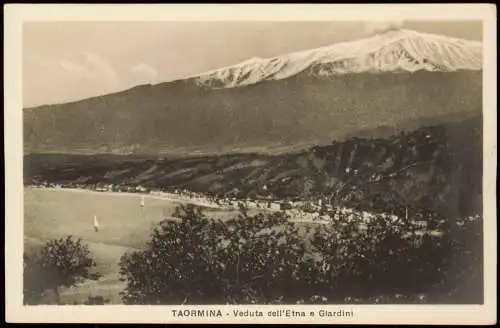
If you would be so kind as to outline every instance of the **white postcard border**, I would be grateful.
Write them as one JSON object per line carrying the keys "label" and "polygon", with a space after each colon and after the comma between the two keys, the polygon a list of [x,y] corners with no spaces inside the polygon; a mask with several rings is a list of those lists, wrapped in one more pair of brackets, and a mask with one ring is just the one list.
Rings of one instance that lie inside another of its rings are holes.
{"label": "white postcard border", "polygon": [[[491,324],[496,322],[496,98],[496,13],[494,5],[480,4],[360,5],[308,5],[304,4],[286,5],[202,5],[198,4],[176,5],[53,5],[14,4],[4,6],[4,71],[5,187],[5,234],[6,322],[41,323],[236,323],[306,323],[351,324]],[[22,306],[23,205],[22,82],[22,23],[29,21],[253,21],[343,21],[390,20],[395,17],[403,20],[483,20],[484,67],[483,71],[484,163],[483,187],[484,195],[485,304],[481,306],[457,305],[358,305],[236,306],[125,306],[117,305],[89,306]],[[316,316],[296,317],[236,317],[231,314],[233,310],[257,310],[267,314],[271,311],[287,309],[309,313],[314,310]],[[223,313],[222,318],[206,316],[173,317],[172,310],[220,309]],[[320,317],[318,312],[323,309],[353,311],[353,317]]]}

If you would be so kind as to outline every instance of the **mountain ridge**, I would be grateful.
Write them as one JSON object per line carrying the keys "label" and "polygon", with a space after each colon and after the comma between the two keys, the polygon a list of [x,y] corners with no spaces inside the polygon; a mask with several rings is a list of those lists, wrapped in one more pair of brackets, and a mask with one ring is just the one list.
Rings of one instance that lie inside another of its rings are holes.
{"label": "mountain ridge", "polygon": [[480,70],[482,65],[482,46],[481,42],[450,37],[404,29],[399,29],[376,34],[370,37],[359,40],[342,42],[314,49],[300,51],[269,58],[253,57],[243,62],[191,76],[198,85],[206,85],[210,87],[215,83],[219,87],[229,88],[249,85],[272,79],[283,79],[309,69],[311,74],[319,76],[367,72],[406,71],[413,72],[418,70],[437,71]]}
{"label": "mountain ridge", "polygon": [[[270,152],[329,143],[333,140],[340,140],[354,131],[373,129],[382,124],[405,129],[405,122],[418,120],[427,117],[480,112],[482,108],[482,70],[474,69],[446,71],[424,69],[398,72],[388,71],[373,72],[363,71],[350,74],[311,74],[311,70],[304,70],[282,79],[266,79],[253,84],[236,87],[213,88],[217,78],[208,84],[200,84],[196,77],[153,85],[146,84],[115,93],[70,103],[23,109],[25,153],[54,152],[148,154],[224,153],[234,151],[245,151]],[[360,50],[351,45],[366,44],[367,40],[357,40],[340,47],[345,53],[366,53],[366,49]],[[467,49],[472,42],[445,37],[441,39],[435,36],[442,45],[451,42],[452,48],[463,43]],[[397,30],[377,37],[407,40],[407,31],[402,37]],[[425,43],[414,43],[419,46],[418,53],[436,51],[442,48],[424,48]],[[474,53],[468,58],[460,58],[459,64],[448,67],[457,68],[463,60],[477,64]],[[383,49],[385,43],[378,44],[376,39],[370,39],[376,49]],[[261,63],[264,59],[253,58],[243,64]],[[394,52],[392,48],[386,53],[402,57],[405,52]],[[411,32],[410,36],[419,40],[421,34]],[[480,49],[480,43],[473,43],[472,49]],[[256,76],[250,78],[238,81],[256,81]],[[332,45],[334,51],[338,54],[339,45]],[[462,53],[455,49],[453,58]]]}
{"label": "mountain ridge", "polygon": [[[268,58],[264,58],[255,56],[241,62],[210,70],[199,73],[189,75],[182,78],[178,78],[158,83],[146,83],[137,85],[121,90],[104,94],[109,95],[125,92],[144,87],[152,87],[168,83],[191,83],[193,82],[201,85],[205,84],[199,78],[223,70],[273,60],[295,54],[305,54],[317,51],[326,50],[337,47],[365,42],[374,37],[386,36],[396,33],[405,33],[406,35],[421,36],[425,36],[437,39],[440,39],[457,44],[465,44],[472,48],[481,55],[482,49],[482,43],[476,40],[472,40],[430,33],[419,32],[412,30],[398,28],[382,32],[375,33],[370,37],[357,40],[352,40],[335,43],[313,49],[301,50]],[[27,106],[22,109],[28,109],[41,108],[55,105],[70,104],[103,96],[104,95],[98,95],[90,97],[54,104],[45,104],[33,106]],[[477,58],[478,65],[469,66],[469,69],[480,70],[482,58]]]}

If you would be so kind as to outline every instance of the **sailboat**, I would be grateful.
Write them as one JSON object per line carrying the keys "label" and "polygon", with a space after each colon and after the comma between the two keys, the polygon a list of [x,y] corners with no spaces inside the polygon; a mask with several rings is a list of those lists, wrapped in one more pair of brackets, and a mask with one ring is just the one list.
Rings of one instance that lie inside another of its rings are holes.
{"label": "sailboat", "polygon": [[94,217],[94,231],[97,232],[98,232],[99,228],[99,224],[97,220],[97,216],[95,214]]}
{"label": "sailboat", "polygon": [[141,199],[140,207],[144,207],[145,205],[145,198],[143,195]]}

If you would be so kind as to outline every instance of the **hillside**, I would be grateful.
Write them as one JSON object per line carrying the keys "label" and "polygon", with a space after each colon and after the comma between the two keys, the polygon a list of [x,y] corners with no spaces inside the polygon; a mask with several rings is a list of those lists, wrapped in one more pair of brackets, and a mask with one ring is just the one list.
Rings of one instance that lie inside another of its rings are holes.
{"label": "hillside", "polygon": [[387,138],[351,138],[342,142],[335,141],[328,146],[317,146],[304,151],[278,155],[270,155],[253,153],[203,156],[183,158],[172,158],[116,156],[103,155],[99,156],[34,154],[25,157],[25,184],[43,181],[66,184],[83,184],[110,183],[124,185],[139,185],[167,190],[182,188],[200,192],[247,197],[260,197],[271,196],[276,198],[313,197],[330,197],[336,189],[343,191],[336,199],[342,204],[367,210],[387,209],[402,210],[396,206],[403,205],[417,209],[428,209],[453,217],[481,213],[482,209],[482,120],[480,115],[468,119],[451,123],[423,127],[408,133],[403,132]]}
{"label": "hillside", "polygon": [[154,86],[143,86],[121,93],[99,97],[75,103],[24,110],[24,137],[27,152],[114,153],[121,151],[140,154],[156,153],[181,154],[194,151],[223,153],[253,147],[258,150],[268,147],[295,147],[329,143],[359,129],[373,128],[382,124],[394,126],[407,121],[435,115],[466,112],[480,112],[482,108],[481,72],[419,72],[395,74],[389,73],[344,76],[336,79],[322,80],[306,75],[301,75],[284,80],[267,82],[243,88],[216,90],[201,89],[195,85],[184,81]]}
{"label": "hillside", "polygon": [[[415,129],[414,122],[407,126],[408,122],[451,114],[480,113],[482,105],[481,43],[403,30],[389,32],[368,38],[266,59],[254,58],[239,64],[181,80],[153,85],[143,85],[118,93],[100,96],[71,103],[24,109],[24,140],[26,153],[48,152],[82,154],[154,154],[177,155],[241,152],[279,153],[306,149],[311,146],[328,144],[333,140],[341,140],[360,131],[370,131],[384,125],[405,130]],[[445,123],[437,118],[431,124]]]}

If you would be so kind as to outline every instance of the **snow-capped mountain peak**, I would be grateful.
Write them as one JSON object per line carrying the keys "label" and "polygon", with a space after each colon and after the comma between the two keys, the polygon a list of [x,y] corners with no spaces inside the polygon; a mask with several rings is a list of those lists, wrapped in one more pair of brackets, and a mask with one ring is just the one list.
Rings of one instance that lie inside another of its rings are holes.
{"label": "snow-capped mountain peak", "polygon": [[267,59],[255,57],[235,65],[210,71],[194,77],[199,85],[218,88],[229,88],[255,84],[263,81],[283,79],[304,72],[320,77],[325,77],[343,74],[367,72],[371,73],[384,72],[413,72],[421,70],[434,71],[482,70],[482,42],[473,41],[403,29],[398,29],[376,34],[364,39],[339,43],[324,47],[291,53]]}

